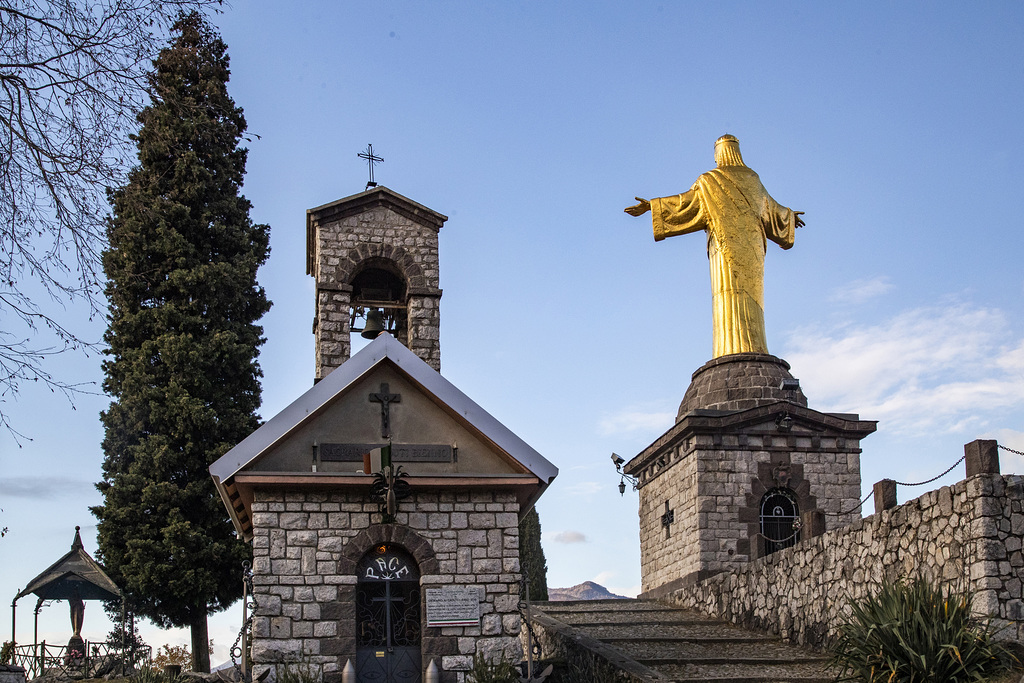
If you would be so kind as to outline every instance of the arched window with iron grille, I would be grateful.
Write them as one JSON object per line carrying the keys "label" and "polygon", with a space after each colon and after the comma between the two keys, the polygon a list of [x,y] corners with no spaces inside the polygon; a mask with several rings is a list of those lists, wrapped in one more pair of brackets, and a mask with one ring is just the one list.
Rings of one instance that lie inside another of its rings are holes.
{"label": "arched window with iron grille", "polygon": [[787,488],[773,488],[766,492],[761,502],[760,511],[760,525],[761,533],[764,539],[764,550],[766,555],[781,549],[793,546],[800,540],[799,515],[799,508],[795,493]]}

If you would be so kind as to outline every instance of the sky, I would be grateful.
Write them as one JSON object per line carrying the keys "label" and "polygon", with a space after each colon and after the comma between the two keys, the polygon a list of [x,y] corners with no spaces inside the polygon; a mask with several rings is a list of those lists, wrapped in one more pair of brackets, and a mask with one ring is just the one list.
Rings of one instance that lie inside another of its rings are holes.
{"label": "sky", "polygon": [[[258,276],[274,305],[263,321],[263,419],[275,415],[312,385],[314,282],[305,273],[305,210],[363,191],[368,167],[356,154],[374,144],[377,182],[450,218],[440,232],[442,374],[561,470],[539,504],[550,587],[595,581],[622,595],[635,595],[640,586],[637,492],[620,493],[610,453],[632,458],[670,427],[693,372],[711,357],[710,283],[704,239],[692,234],[654,243],[649,216],[634,219],[621,211],[640,197],[676,195],[712,166],[714,140],[725,132],[738,136],[745,160],[778,202],[806,213],[793,250],[768,245],[764,291],[769,351],[791,363],[812,408],[878,420],[878,430],[861,443],[863,492],[882,478],[916,482],[938,474],[962,457],[964,444],[981,437],[1024,451],[1023,183],[1024,111],[1024,4],[1016,3],[342,2],[238,0],[215,19],[232,56],[231,95],[246,112],[251,140],[244,194],[253,202],[252,219],[270,225],[272,254]],[[13,596],[68,549],[79,524],[87,551],[96,552],[93,484],[101,477],[101,354],[59,356],[49,369],[92,390],[70,402],[34,386],[3,406],[27,440],[0,433],[0,553],[0,593]],[[211,618],[215,664],[224,660],[242,619],[238,606]],[[66,604],[60,602],[41,611],[39,638],[61,643],[70,635]],[[106,323],[72,307],[62,315],[83,334],[99,341]],[[188,642],[188,632],[143,626],[143,637],[154,647]],[[84,636],[100,641],[109,629],[98,604],[87,605]],[[23,598],[18,609],[18,641],[31,642],[33,599]],[[1000,450],[1003,473],[1024,473],[1024,457]],[[899,488],[901,502],[930,488]],[[962,479],[963,465],[932,487]]]}

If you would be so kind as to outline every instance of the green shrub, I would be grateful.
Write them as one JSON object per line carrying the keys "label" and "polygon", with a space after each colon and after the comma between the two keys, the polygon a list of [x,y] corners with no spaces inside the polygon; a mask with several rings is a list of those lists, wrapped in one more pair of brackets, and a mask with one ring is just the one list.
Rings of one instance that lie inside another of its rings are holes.
{"label": "green shrub", "polygon": [[954,683],[984,680],[986,676],[1005,670],[1013,659],[1002,645],[993,639],[993,630],[987,622],[978,621],[971,616],[971,598],[969,594],[935,587],[923,579],[899,581],[882,587],[876,594],[859,601],[850,600],[851,617],[838,627],[838,637],[832,648],[832,663],[839,673],[839,680],[873,683]]}
{"label": "green shrub", "polygon": [[476,654],[473,659],[473,666],[466,679],[473,683],[520,683],[520,674],[516,667],[506,658],[505,653],[502,653],[500,661],[494,662],[489,661],[481,654]]}

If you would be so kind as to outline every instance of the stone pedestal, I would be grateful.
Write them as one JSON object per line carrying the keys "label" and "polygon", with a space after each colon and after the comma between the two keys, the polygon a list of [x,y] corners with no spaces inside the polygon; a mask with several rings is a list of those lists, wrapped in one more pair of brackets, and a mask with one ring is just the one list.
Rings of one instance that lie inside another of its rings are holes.
{"label": "stone pedestal", "polygon": [[26,679],[26,672],[24,667],[12,665],[0,664],[0,683],[25,683]]}
{"label": "stone pedestal", "polygon": [[848,525],[860,517],[860,439],[874,431],[877,423],[847,414],[823,413],[807,408],[807,400],[784,360],[767,354],[737,354],[711,360],[695,372],[673,427],[624,466],[627,473],[639,479],[642,590],[648,598],[664,594],[680,586],[744,564],[769,552],[761,532],[761,505],[768,493],[783,490],[795,501],[797,517],[814,510],[824,513],[825,529]]}

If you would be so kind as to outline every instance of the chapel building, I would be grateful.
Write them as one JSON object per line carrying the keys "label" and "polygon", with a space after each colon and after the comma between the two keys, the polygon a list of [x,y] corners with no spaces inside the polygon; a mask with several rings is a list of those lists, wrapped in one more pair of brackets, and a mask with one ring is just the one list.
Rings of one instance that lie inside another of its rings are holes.
{"label": "chapel building", "polygon": [[[381,186],[307,212],[307,270],[316,280],[316,362],[315,385],[209,468],[239,535],[253,544],[253,588],[259,607],[253,629],[252,656],[256,675],[287,662],[309,661],[321,669],[326,683],[340,683],[346,668],[359,680],[416,682],[435,669],[441,682],[462,683],[476,653],[521,659],[519,523],[558,474],[557,468],[440,375],[438,256],[438,233],[446,217]],[[352,332],[377,325],[385,330],[352,356]]]}

